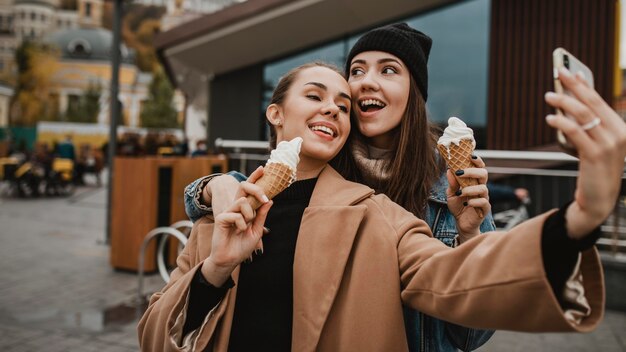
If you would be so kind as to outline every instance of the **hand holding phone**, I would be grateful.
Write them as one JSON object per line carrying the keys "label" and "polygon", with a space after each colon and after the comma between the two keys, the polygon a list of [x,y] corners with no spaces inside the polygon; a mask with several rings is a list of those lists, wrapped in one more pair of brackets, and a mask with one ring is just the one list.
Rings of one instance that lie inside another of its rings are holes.
{"label": "hand holding phone", "polygon": [[[574,95],[567,89],[565,89],[559,80],[558,73],[559,68],[564,67],[574,74],[582,74],[582,75],[592,89],[594,88],[593,74],[591,70],[573,55],[564,49],[559,47],[553,51],[553,72],[555,92],[572,96]],[[561,131],[557,129],[557,139],[560,145],[570,154],[577,155],[576,150]],[[561,109],[556,108],[557,114],[567,116],[561,110]]]}

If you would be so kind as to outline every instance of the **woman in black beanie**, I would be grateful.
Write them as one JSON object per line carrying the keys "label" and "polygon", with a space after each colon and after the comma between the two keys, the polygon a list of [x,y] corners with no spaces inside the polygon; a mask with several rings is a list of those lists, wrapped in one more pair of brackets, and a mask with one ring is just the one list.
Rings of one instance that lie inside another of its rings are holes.
{"label": "woman in black beanie", "polygon": [[[351,90],[353,101],[352,121],[354,126],[352,138],[336,159],[334,165],[346,179],[362,182],[384,194],[428,223],[435,237],[449,246],[457,245],[479,234],[495,230],[486,186],[487,176],[484,161],[473,155],[474,168],[465,169],[463,177],[477,178],[480,184],[461,189],[450,171],[446,173],[442,158],[437,155],[436,141],[440,131],[428,121],[425,104],[428,96],[428,77],[427,62],[433,40],[426,35],[402,22],[374,29],[366,33],[355,43],[346,60],[345,71]],[[471,351],[481,346],[493,335],[494,331],[469,329],[434,318],[405,307],[404,312],[406,332],[410,351]],[[487,217],[482,219],[473,208],[480,208]]]}
{"label": "woman in black beanie", "polygon": [[[350,138],[331,165],[348,180],[360,182],[386,195],[416,216],[425,220],[431,228],[434,236],[448,246],[457,245],[479,234],[495,230],[486,186],[487,176],[484,162],[477,156],[473,161],[476,167],[464,169],[464,177],[477,178],[480,184],[459,190],[458,184],[450,173],[446,178],[445,164],[437,155],[435,142],[437,132],[427,119],[425,106],[428,90],[428,78],[427,63],[432,41],[428,36],[403,23],[373,29],[362,36],[352,48],[346,62],[345,71],[351,90],[353,104],[351,117],[352,131]],[[481,346],[493,335],[493,331],[469,329],[424,315],[406,307],[404,314],[408,342],[410,351],[470,351]],[[189,185],[185,192],[186,212],[193,221],[205,215],[212,201],[207,194],[214,194],[213,209],[218,213],[225,208],[225,199],[231,199],[237,183],[234,177],[220,177],[209,183],[211,177],[204,177]],[[485,217],[479,217],[474,207],[481,209]],[[239,174],[231,174],[240,181],[246,178]]]}

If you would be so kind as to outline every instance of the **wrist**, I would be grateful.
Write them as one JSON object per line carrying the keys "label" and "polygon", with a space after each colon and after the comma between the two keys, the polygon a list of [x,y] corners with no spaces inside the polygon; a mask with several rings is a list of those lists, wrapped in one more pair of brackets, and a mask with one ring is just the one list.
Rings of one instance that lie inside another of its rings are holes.
{"label": "wrist", "polygon": [[591,233],[596,228],[602,224],[602,222],[597,222],[599,217],[589,216],[588,212],[582,210],[576,201],[570,203],[565,212],[565,222],[567,235],[572,239],[580,239]]}
{"label": "wrist", "polygon": [[201,272],[205,280],[215,287],[221,287],[230,277],[236,266],[216,264],[212,257],[208,257],[204,262],[201,268]]}
{"label": "wrist", "polygon": [[480,231],[477,229],[473,231],[468,232],[459,230],[458,235],[455,240],[460,244],[465,242],[479,235],[480,235]]}

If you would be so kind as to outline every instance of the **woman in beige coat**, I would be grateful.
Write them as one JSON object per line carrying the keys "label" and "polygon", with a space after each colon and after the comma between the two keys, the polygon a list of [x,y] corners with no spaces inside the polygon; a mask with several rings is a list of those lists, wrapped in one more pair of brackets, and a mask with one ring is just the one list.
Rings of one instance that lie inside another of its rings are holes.
{"label": "woman in beige coat", "polygon": [[[611,211],[619,189],[626,150],[626,125],[591,88],[565,71],[561,72],[563,84],[574,92],[578,99],[549,93],[545,100],[576,117],[577,122],[560,116],[548,116],[547,123],[564,131],[577,148],[580,156],[580,174],[575,200],[561,209],[537,216],[505,234],[480,235],[453,250],[432,238],[427,225],[382,195],[375,195],[369,187],[346,181],[326,163],[338,152],[349,134],[349,87],[340,74],[316,63],[295,69],[280,82],[266,114],[279,142],[299,136],[304,139],[298,171],[299,181],[254,213],[243,197],[213,221],[207,218],[197,221],[170,283],[153,297],[139,325],[140,344],[144,351],[236,351],[240,350],[345,351],[407,351],[402,314],[402,303],[433,316],[468,327],[536,331],[591,331],[603,315],[604,296],[601,269],[594,243],[599,233],[598,227]],[[240,195],[252,194],[263,201],[262,191],[250,182],[241,183]],[[272,230],[263,239],[264,254],[253,255],[263,235],[263,223]],[[260,170],[249,177],[251,182],[260,176]],[[252,255],[254,261],[242,263]]]}

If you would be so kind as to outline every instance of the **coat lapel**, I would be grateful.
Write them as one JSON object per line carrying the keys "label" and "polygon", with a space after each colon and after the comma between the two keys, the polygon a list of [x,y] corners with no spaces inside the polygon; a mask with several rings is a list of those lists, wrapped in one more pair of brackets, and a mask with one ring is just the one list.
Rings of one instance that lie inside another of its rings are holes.
{"label": "coat lapel", "polygon": [[338,291],[358,229],[367,209],[366,205],[353,205],[372,194],[373,190],[362,185],[346,181],[332,167],[326,167],[319,176],[311,201],[303,216],[297,243],[294,265],[294,297],[292,351],[312,351],[316,349],[321,333]]}

